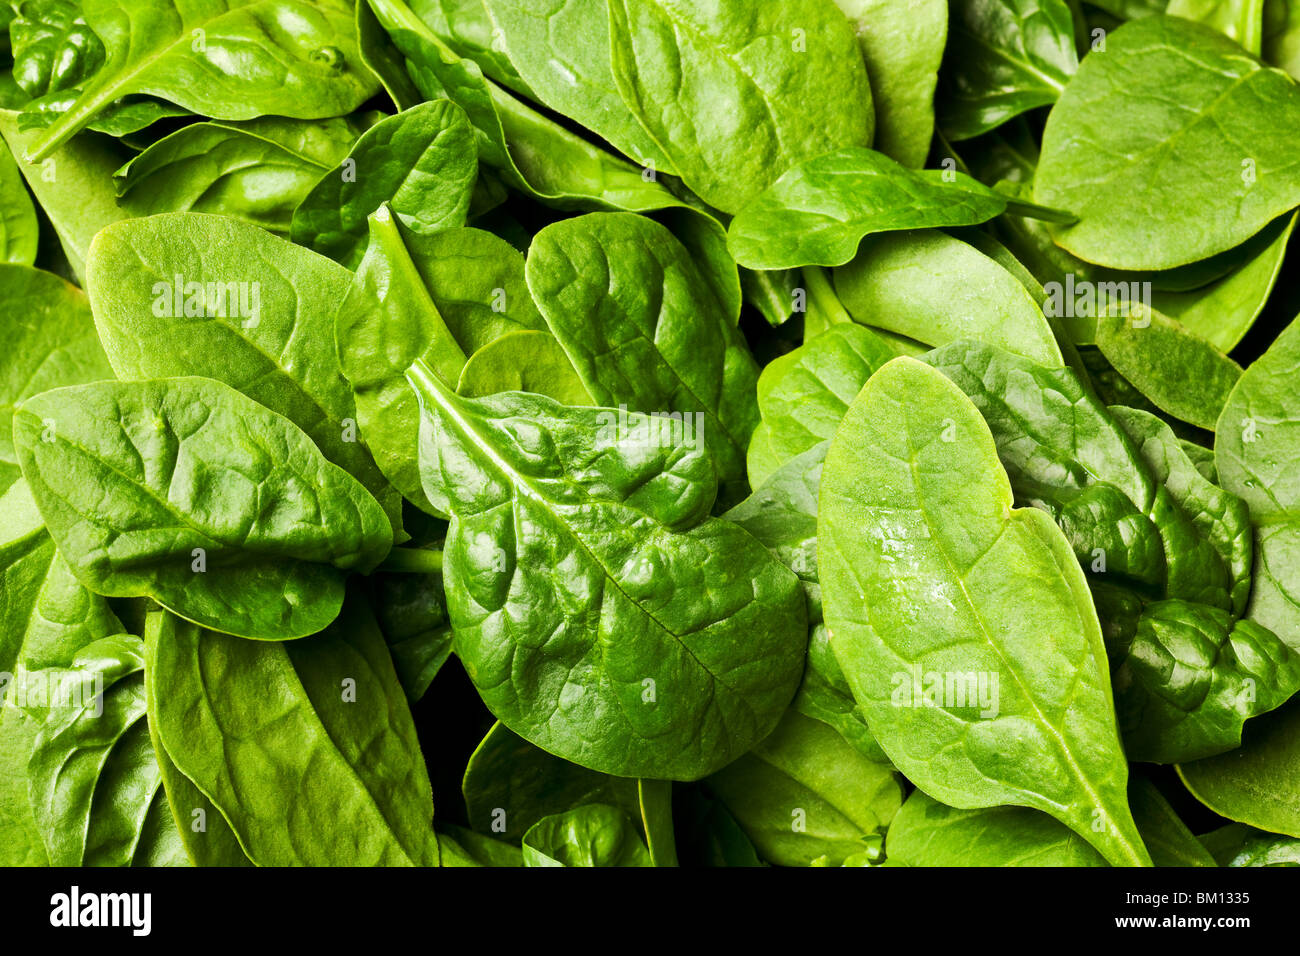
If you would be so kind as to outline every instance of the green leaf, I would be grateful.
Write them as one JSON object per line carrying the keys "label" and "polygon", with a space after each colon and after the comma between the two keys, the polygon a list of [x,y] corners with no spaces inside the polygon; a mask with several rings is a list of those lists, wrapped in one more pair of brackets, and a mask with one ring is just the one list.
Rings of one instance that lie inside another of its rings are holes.
{"label": "green leaf", "polygon": [[438,828],[438,839],[442,867],[520,867],[524,865],[521,847],[501,842],[455,825],[442,823]]}
{"label": "green leaf", "polygon": [[484,346],[469,359],[461,373],[457,388],[458,393],[468,398],[478,398],[506,391],[521,391],[544,395],[566,405],[593,405],[593,400],[558,341],[549,332],[533,331],[508,332]]}
{"label": "green leaf", "polygon": [[839,266],[853,259],[863,238],[878,232],[939,227],[977,225],[1006,211],[1008,199],[962,173],[943,170],[909,170],[881,153],[861,148],[848,148],[822,155],[793,167],[738,212],[728,230],[728,246],[738,262],[747,268],[770,270],[812,265]]}
{"label": "green leaf", "polygon": [[1264,60],[1285,70],[1293,77],[1300,79],[1300,5],[1293,0],[1265,0],[1262,45]]}
{"label": "green leaf", "polygon": [[1300,838],[1300,805],[1296,783],[1300,776],[1300,701],[1294,700],[1274,713],[1251,721],[1244,731],[1242,747],[1228,753],[1178,766],[1179,775],[1195,797],[1220,816],[1274,833]]}
{"label": "green leaf", "polygon": [[0,142],[0,181],[0,262],[32,266],[36,258],[38,238],[38,224],[32,200],[25,187],[18,167],[8,147]]}
{"label": "green leaf", "polygon": [[512,331],[544,331],[545,325],[533,302],[524,279],[524,258],[506,242],[487,232],[465,228],[422,236],[404,231],[384,206],[369,219],[370,239],[358,273],[359,284],[380,308],[343,310],[338,314],[336,332],[341,368],[353,390],[361,435],[374,451],[377,467],[403,496],[425,512],[444,513],[427,499],[420,482],[418,463],[419,410],[417,401],[404,375],[416,359],[423,359],[447,384],[455,386],[463,375],[467,358]]}
{"label": "green leaf", "polygon": [[874,148],[912,169],[922,167],[929,153],[935,122],[934,95],[949,25],[948,3],[941,0],[835,0],[855,30],[870,81],[875,117]]}
{"label": "green leaf", "polygon": [[[156,719],[160,744],[176,767],[221,813],[251,861],[262,866],[438,865],[431,790],[410,713],[383,640],[364,602],[350,603],[337,622],[321,634],[288,643],[247,641],[207,631],[164,613],[152,613],[145,628],[151,719]],[[190,819],[178,806],[178,819]]]}
{"label": "green leaf", "polygon": [[1214,860],[1181,819],[1161,792],[1147,777],[1135,774],[1130,780],[1129,798],[1139,830],[1156,866],[1161,867],[1179,866],[1183,867],[1196,866],[1205,867],[1217,865]]}
{"label": "green leaf", "polygon": [[[270,114],[307,118],[338,116],[351,112],[375,92],[373,80],[361,66],[355,40],[352,5],[346,0],[201,0],[181,5],[173,0],[143,0],[128,7],[114,0],[82,0],[85,22],[103,44],[104,60],[93,72],[88,72],[75,104],[33,142],[30,158],[40,161],[95,119],[109,104],[129,94],[148,94],[164,98],[194,113],[225,120],[242,120]],[[204,42],[193,42],[197,30]]]}
{"label": "green leaf", "polygon": [[0,108],[0,130],[38,204],[53,226],[73,273],[80,279],[85,274],[85,261],[92,238],[101,228],[136,214],[134,203],[129,197],[119,204],[113,186],[113,176],[131,154],[125,148],[98,137],[79,137],[56,150],[43,162],[34,164],[23,159],[36,134],[19,130],[16,114]]}
{"label": "green leaf", "polygon": [[1234,867],[1288,866],[1300,866],[1300,842],[1297,838],[1266,833],[1241,824],[1230,824],[1201,837],[1201,841],[1217,861],[1219,866]]}
{"label": "green leaf", "polygon": [[452,515],[444,566],[456,651],[490,710],[517,734],[558,756],[605,773],[666,779],[696,779],[736,758],[770,731],[795,691],[806,641],[806,615],[799,581],[742,528],[706,517],[717,489],[705,450],[677,443],[648,417],[605,409],[566,408],[542,397],[513,392],[482,400],[460,399],[418,362],[410,375],[422,406],[421,470],[429,500],[446,503]]}
{"label": "green leaf", "polygon": [[964,338],[974,338],[1030,358],[1048,367],[1064,364],[1051,328],[1032,296],[1011,273],[973,246],[939,232],[916,231],[877,237],[865,243],[854,261],[834,272],[836,290],[845,306],[857,321],[936,346]]}
{"label": "green leaf", "polygon": [[377,622],[391,653],[399,681],[412,705],[422,698],[450,655],[452,638],[447,616],[441,575],[406,571],[386,573],[381,568],[368,578],[370,600]]}
{"label": "green leaf", "polygon": [[1222,278],[1203,288],[1187,292],[1156,292],[1151,298],[1156,309],[1179,323],[1192,334],[1225,353],[1229,352],[1243,339],[1263,310],[1278,280],[1297,218],[1295,213],[1279,219],[1246,242],[1239,250],[1246,254],[1241,264]]}
{"label": "green leaf", "polygon": [[[1012,509],[1012,492],[987,426],[966,397],[940,373],[904,357],[878,370],[854,402],[830,447],[823,475],[818,523],[819,571],[832,647],[879,743],[905,776],[946,802],[972,809],[1010,803],[1052,812],[1115,864],[1149,864],[1125,800],[1127,769],[1114,721],[1105,649],[1086,583],[1065,538],[1045,514],[1035,509]],[[997,707],[963,694],[930,706],[928,697],[907,693],[913,708],[894,705],[926,674],[966,675],[973,672],[1000,689]]]}
{"label": "green leaf", "polygon": [[957,0],[951,4],[951,25],[944,81],[940,96],[939,124],[950,141],[966,140],[984,133],[1029,110],[1056,102],[1078,67],[1071,9],[1066,0]]}
{"label": "green leaf", "polygon": [[91,311],[84,293],[58,277],[40,270],[0,263],[0,313],[9,342],[0,357],[0,492],[18,477],[18,462],[12,436],[13,409],[28,397],[57,386],[79,384],[115,378],[96,335]]}
{"label": "green leaf", "polygon": [[635,780],[611,776],[581,767],[538,749],[497,721],[469,758],[462,787],[470,824],[475,831],[517,844],[533,826],[544,818],[592,803],[615,805],[629,813],[639,813],[638,785]]}
{"label": "green leaf", "polygon": [[516,0],[481,0],[489,21],[513,68],[541,103],[587,128],[635,162],[674,176],[677,171],[619,95],[611,61],[609,9],[605,0],[546,0],[541,4]]}
{"label": "green leaf", "polygon": [[362,134],[343,161],[324,175],[293,213],[291,236],[294,242],[306,246],[354,270],[364,257],[368,231],[367,219],[385,203],[405,229],[423,235],[465,225],[471,194],[477,175],[477,156],[471,127],[463,111],[449,100],[423,104],[381,121]]}
{"label": "green leaf", "polygon": [[115,173],[118,195],[130,198],[133,210],[142,215],[176,211],[204,212],[229,216],[274,232],[288,233],[294,211],[325,173],[342,161],[361,130],[347,118],[316,122],[270,117],[241,123],[196,122],[156,141]]}
{"label": "green leaf", "polygon": [[[400,501],[363,443],[356,440],[356,407],[335,351],[334,326],[356,310],[366,313],[375,305],[357,289],[351,273],[327,259],[245,223],[211,215],[176,213],[121,223],[98,233],[88,259],[88,282],[97,328],[115,372],[124,379],[201,376],[221,381],[301,427],[329,459],[356,477],[384,506],[395,528],[400,528]],[[149,346],[165,340],[167,349]]]}
{"label": "green leaf", "polygon": [[507,183],[529,195],[563,207],[598,208],[646,211],[687,205],[640,168],[622,160],[578,136],[529,107],[487,79],[475,61],[461,58],[400,0],[366,0],[406,61],[411,80],[427,100],[449,99],[464,110],[476,132],[479,161],[501,171]]}
{"label": "green leaf", "polygon": [[1077,833],[1047,814],[1026,807],[1000,806],[966,810],[949,807],[916,790],[905,801],[890,826],[886,844],[889,865],[920,867],[996,867],[1011,866],[1036,867],[1102,867],[1107,865],[1105,858]]}
{"label": "green leaf", "polygon": [[532,867],[561,867],[654,866],[650,854],[635,826],[621,809],[603,804],[589,804],[566,812],[544,818],[532,827],[524,837],[523,846],[524,865]]}
{"label": "green leaf", "polygon": [[[868,146],[872,135],[871,89],[851,27],[836,7],[822,0],[796,0],[756,6],[744,0],[723,0],[703,7],[680,0],[609,0],[610,32],[614,76],[622,98],[691,189],[711,205],[734,214],[751,202],[786,169],[835,149]],[[734,148],[743,139],[744,150]]]}
{"label": "green leaf", "polygon": [[1240,366],[1206,342],[1191,334],[1176,322],[1151,309],[1130,316],[1100,317],[1097,321],[1097,344],[1111,365],[1159,408],[1177,418],[1206,429],[1213,429],[1231,390],[1241,375]]}
{"label": "green leaf", "polygon": [[55,549],[25,482],[20,479],[0,499],[0,578],[4,583],[4,600],[0,602],[0,758],[14,771],[0,775],[0,862],[7,866],[44,864],[48,862],[40,829],[29,799],[26,775],[16,771],[28,765],[39,727],[16,706],[15,684],[24,678],[26,669],[69,667],[81,648],[123,630],[120,622],[104,600],[83,588]]}
{"label": "green leaf", "polygon": [[758,406],[763,420],[750,446],[748,465],[749,479],[755,489],[764,484],[777,468],[832,437],[850,403],[873,372],[896,355],[874,332],[853,323],[841,323],[770,363],[758,378]]}
{"label": "green leaf", "polygon": [[179,840],[162,790],[161,776],[148,734],[143,670],[144,643],[137,637],[115,635],[89,643],[79,650],[68,667],[27,671],[22,682],[28,696],[42,689],[49,697],[26,707],[26,715],[37,727],[26,773],[34,816],[41,828],[49,861],[52,866],[124,866],[139,863],[158,865],[155,855],[168,852],[158,845],[170,842],[179,851]]}
{"label": "green leaf", "polygon": [[79,580],[96,593],[120,597],[148,596],[186,618],[223,631],[261,640],[282,640],[310,634],[325,627],[338,613],[347,569],[372,570],[391,548],[391,529],[378,504],[351,476],[326,460],[298,427],[220,382],[198,377],[131,383],[108,382],[57,389],[27,399],[14,413],[15,440],[22,469],[49,529]]}
{"label": "green leaf", "polygon": [[1292,521],[1292,515],[1300,515],[1300,473],[1295,469],[1300,460],[1300,403],[1295,396],[1294,373],[1300,358],[1300,321],[1292,322],[1262,357],[1255,361],[1240,378],[1223,409],[1216,426],[1215,460],[1222,485],[1245,499],[1256,522],[1273,524]]}
{"label": "green leaf", "polygon": [[742,335],[733,326],[727,304],[719,300],[687,249],[664,227],[642,216],[603,213],[568,219],[545,228],[533,241],[527,262],[528,285],[555,338],[560,342],[591,397],[600,405],[671,416],[709,447],[716,460],[719,478],[724,484],[743,482],[745,451],[758,417],[753,395],[758,370]]}
{"label": "green leaf", "polygon": [[735,818],[765,860],[782,866],[840,865],[849,857],[862,852],[873,858],[879,855],[882,834],[902,802],[901,780],[888,766],[866,759],[829,726],[790,710],[776,730],[753,750],[708,779],[707,784]]}
{"label": "green leaf", "polygon": [[[1200,260],[1241,244],[1279,216],[1300,205],[1300,176],[1286,131],[1300,125],[1300,90],[1291,78],[1242,54],[1241,47],[1209,28],[1177,17],[1151,17],[1127,23],[1107,36],[1105,50],[1088,56],[1047,120],[1035,187],[1035,201],[1074,213],[1078,223],[1053,229],[1055,241],[1086,261],[1121,269],[1165,269]],[[1116,136],[1116,116],[1123,116],[1124,136]]]}
{"label": "green leaf", "polygon": [[1259,57],[1262,37],[1264,0],[1177,0],[1170,0],[1166,11],[1169,15],[1197,21],[1213,27],[1237,42],[1254,56]]}

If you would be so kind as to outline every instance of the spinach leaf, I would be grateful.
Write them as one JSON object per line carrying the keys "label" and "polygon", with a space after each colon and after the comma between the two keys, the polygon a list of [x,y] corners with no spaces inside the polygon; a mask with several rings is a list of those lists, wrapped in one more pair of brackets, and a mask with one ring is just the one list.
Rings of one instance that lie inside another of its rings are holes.
{"label": "spinach leaf", "polygon": [[956,345],[935,351],[928,359],[960,386],[981,410],[993,434],[1018,499],[1047,509],[1067,534],[1080,565],[1087,568],[1111,657],[1120,727],[1131,759],[1171,762],[1212,755],[1240,744],[1242,721],[1283,704],[1300,686],[1300,659],[1270,630],[1238,619],[1244,608],[1252,570],[1249,528],[1243,503],[1205,478],[1164,423],[1147,413],[1117,407],[1105,410],[1066,370],[1048,371],[994,349]]}
{"label": "spinach leaf", "polygon": [[593,400],[560,344],[551,333],[538,331],[520,331],[507,333],[485,345],[472,355],[461,372],[456,391],[465,397],[476,398],[508,391],[520,391],[543,395],[567,405],[593,405]]}
{"label": "spinach leaf", "polygon": [[680,422],[685,432],[706,443],[716,460],[719,479],[726,484],[743,482],[745,449],[758,417],[753,397],[758,371],[740,333],[732,326],[728,309],[694,263],[687,249],[664,227],[648,219],[627,214],[599,213],[558,222],[536,235],[527,260],[528,285],[551,331],[570,359],[588,393],[598,404],[665,416],[664,421]]}
{"label": "spinach leaf", "polygon": [[34,263],[37,249],[38,225],[34,207],[25,187],[17,165],[9,149],[0,147],[0,263],[30,265]]}
{"label": "spinach leaf", "polygon": [[857,321],[936,346],[961,338],[975,338],[1031,358],[1044,365],[1059,366],[1063,360],[1053,332],[1034,299],[1011,273],[973,246],[940,232],[903,232],[869,239],[853,261],[834,271],[835,288],[844,305]]}
{"label": "spinach leaf", "polygon": [[770,270],[813,265],[840,266],[853,258],[863,237],[879,232],[935,227],[976,225],[991,219],[1007,210],[1008,198],[959,173],[935,170],[916,171],[904,168],[883,154],[864,148],[851,148],[825,154],[793,167],[738,212],[728,231],[728,245],[737,262],[751,269]]}
{"label": "spinach leaf", "polygon": [[481,0],[491,25],[497,32],[512,65],[531,92],[547,106],[583,125],[639,164],[669,175],[677,174],[672,163],[619,95],[611,61],[610,14],[605,0],[548,0],[540,5],[519,0]]}
{"label": "spinach leaf", "polygon": [[132,209],[140,215],[173,211],[189,211],[227,215],[271,231],[288,234],[294,211],[325,173],[343,160],[361,130],[350,120],[307,121],[270,117],[239,123],[194,123],[156,141],[115,173],[118,196],[131,197]]}
{"label": "spinach leaf", "polygon": [[[918,790],[908,798],[892,823],[886,847],[890,866],[1074,866],[1097,867],[1107,865],[1105,859],[1076,833],[1044,813],[1026,808],[1007,806],[963,811],[945,806]],[[1145,778],[1135,777],[1130,781],[1129,796],[1137,824],[1156,866],[1212,866],[1216,864],[1155,787]]]}
{"label": "spinach leaf", "polygon": [[417,106],[381,121],[365,132],[338,166],[323,176],[294,212],[290,238],[354,270],[360,263],[365,251],[368,217],[385,203],[401,224],[413,233],[426,234],[465,225],[477,169],[476,152],[470,125],[462,109],[445,100]]}
{"label": "spinach leaf", "polygon": [[940,126],[951,141],[967,140],[986,132],[1031,109],[1056,102],[1078,67],[1071,7],[1065,0],[959,0],[953,2],[945,83],[940,95]]}
{"label": "spinach leaf", "polygon": [[1233,387],[1241,375],[1241,367],[1212,346],[1187,332],[1177,323],[1152,310],[1127,317],[1120,316],[1099,318],[1097,324],[1097,345],[1113,367],[1163,411],[1202,428],[1213,428]]}
{"label": "spinach leaf", "polygon": [[375,452],[376,466],[402,495],[422,510],[437,514],[444,513],[426,498],[418,473],[419,406],[405,376],[415,359],[424,359],[449,386],[459,383],[470,357],[512,331],[544,330],[545,325],[525,285],[523,257],[503,240],[480,230],[461,228],[425,236],[404,231],[385,205],[369,218],[369,241],[356,278],[367,296],[377,301],[379,307],[340,310],[333,335],[338,345],[338,361],[352,389],[361,436]]}
{"label": "spinach leaf", "polygon": [[19,459],[45,522],[79,580],[96,593],[123,597],[148,596],[186,618],[222,631],[261,640],[284,640],[323,629],[339,612],[347,569],[371,570],[388,553],[393,538],[382,509],[357,481],[324,458],[301,429],[220,382],[194,377],[131,383],[106,382],[56,389],[25,400],[14,413],[14,437]]}
{"label": "spinach leaf", "polygon": [[[692,190],[712,206],[736,214],[787,169],[831,150],[869,145],[873,130],[870,85],[850,25],[833,4],[819,0],[791,0],[775,5],[723,0],[703,7],[680,0],[611,0],[608,6],[613,70],[620,96]],[[736,150],[733,143],[743,136],[747,149]]]}
{"label": "spinach leaf", "polygon": [[590,803],[609,804],[634,814],[639,814],[638,786],[635,780],[610,776],[573,764],[540,750],[498,722],[494,725],[471,756],[466,767],[463,791],[471,825],[475,831],[517,844],[533,826],[541,820]]}
{"label": "spinach leaf", "polygon": [[440,865],[444,867],[520,867],[524,865],[521,847],[495,840],[451,824],[443,824],[438,830],[438,840],[441,860]]}
{"label": "spinach leaf", "polygon": [[40,824],[50,865],[56,866],[163,865],[187,862],[165,797],[147,726],[144,680],[144,644],[139,638],[118,634],[89,643],[78,651],[68,669],[29,670],[23,677],[29,697],[38,686],[48,697],[25,708],[26,714],[38,727],[26,771],[33,814]]}
{"label": "spinach leaf", "polygon": [[[853,403],[827,454],[818,520],[819,571],[831,644],[873,732],[894,765],[930,794],[971,809],[1010,803],[1051,812],[1115,864],[1150,864],[1125,800],[1127,769],[1114,720],[1104,644],[1086,584],[1065,538],[1041,510],[1011,508],[1012,493],[987,427],[970,401],[943,376],[917,361],[900,357],[878,370]],[[915,693],[927,674],[938,675],[938,692],[944,692],[944,674],[961,676],[961,695],[934,698],[934,678],[929,692]],[[968,696],[967,674],[984,675],[987,690],[999,687],[998,702]],[[897,707],[901,690],[915,706]]]}
{"label": "spinach leaf", "polygon": [[13,409],[28,397],[57,386],[79,384],[115,378],[95,332],[90,307],[84,293],[58,277],[44,271],[0,263],[0,312],[10,345],[0,356],[0,492],[18,478],[19,470],[12,432]]}
{"label": "spinach leaf", "polygon": [[[1149,17],[1125,24],[1107,37],[1105,53],[1087,57],[1047,120],[1034,192],[1036,202],[1070,211],[1079,222],[1054,228],[1055,241],[1085,261],[1122,269],[1165,269],[1207,258],[1242,243],[1274,219],[1300,204],[1300,181],[1284,131],[1300,123],[1300,90],[1291,78],[1243,54],[1239,46],[1209,28],[1178,17]],[[1127,136],[1114,136],[1114,116],[1123,113]],[[1172,88],[1181,91],[1175,101],[1166,95]]]}
{"label": "spinach leaf", "polygon": [[875,116],[874,148],[909,168],[922,167],[928,155],[935,123],[934,95],[949,25],[948,3],[938,0],[835,0],[854,28],[868,73]]}
{"label": "spinach leaf", "polygon": [[523,839],[523,858],[525,867],[564,867],[653,866],[651,855],[630,819],[619,808],[601,804],[588,804],[541,820],[530,829]]}
{"label": "spinach leaf", "polygon": [[368,592],[377,623],[389,648],[400,684],[412,704],[421,699],[450,655],[452,639],[440,574],[403,571],[394,573],[375,572],[368,580]]}
{"label": "spinach leaf", "polygon": [[[452,513],[444,569],[457,652],[488,707],[503,723],[531,742],[580,765],[616,775],[695,780],[735,758],[768,733],[795,692],[806,639],[806,614],[798,580],[740,527],[706,516],[716,489],[710,459],[701,448],[676,444],[646,416],[609,410],[565,408],[541,397],[510,393],[479,401],[459,398],[418,361],[410,374],[422,407],[421,469],[428,498]],[[666,596],[651,583],[662,575],[691,583]],[[554,641],[539,644],[533,636],[563,634],[564,653]],[[520,666],[532,675],[523,685],[509,678]],[[559,562],[567,568],[563,579],[549,573]],[[453,476],[474,476],[472,490]]]}
{"label": "spinach leaf", "polygon": [[1169,15],[1202,22],[1219,30],[1256,57],[1260,55],[1262,36],[1264,2],[1260,0],[1230,0],[1226,2],[1208,2],[1204,0],[1170,0],[1166,11]]}
{"label": "spinach leaf", "polygon": [[[87,287],[93,299],[96,324],[115,371],[122,378],[201,376],[221,381],[301,427],[328,458],[355,476],[384,506],[395,528],[400,528],[399,500],[357,434],[353,395],[340,370],[334,346],[334,327],[355,311],[368,312],[374,305],[356,288],[352,274],[323,257],[246,224],[218,216],[178,213],[128,221],[98,233],[89,255]],[[142,343],[165,338],[168,349],[146,348]]]}
{"label": "spinach leaf", "polygon": [[1300,358],[1300,322],[1293,322],[1239,380],[1223,409],[1216,429],[1215,462],[1221,484],[1245,500],[1256,528],[1257,566],[1248,614],[1253,620],[1273,630],[1294,649],[1300,651],[1300,598],[1296,594],[1295,574],[1300,565],[1300,485],[1293,466],[1300,457],[1300,405],[1294,395],[1294,371]]}
{"label": "spinach leaf", "polygon": [[1105,858],[1076,832],[1044,813],[1024,807],[999,806],[977,809],[954,809],[933,799],[917,789],[905,801],[891,824],[886,844],[887,861],[889,866],[955,866],[1100,867],[1108,865]]}
{"label": "spinach leaf", "polygon": [[80,280],[84,276],[86,255],[93,236],[106,225],[128,218],[135,212],[133,200],[128,196],[119,203],[112,185],[114,172],[127,160],[128,152],[117,144],[90,137],[79,137],[53,152],[39,165],[23,160],[35,134],[19,130],[16,113],[0,108],[0,131],[33,195],[54,228],[73,274]]}
{"label": "spinach leaf", "polygon": [[68,668],[82,648],[121,632],[122,626],[105,599],[83,589],[59,554],[45,529],[26,483],[19,479],[0,499],[0,577],[5,583],[5,599],[0,602],[0,755],[11,770],[0,778],[0,861],[7,865],[42,865],[48,862],[42,830],[49,820],[37,820],[30,799],[25,768],[32,754],[39,727],[18,705],[17,687],[25,685],[27,669]]}
{"label": "spinach leaf", "polygon": [[1212,854],[1220,866],[1235,867],[1280,866],[1300,866],[1300,842],[1296,838],[1266,833],[1241,824],[1230,824],[1201,837],[1201,841]]}
{"label": "spinach leaf", "polygon": [[861,853],[874,860],[881,853],[881,834],[900,806],[902,794],[898,778],[889,766],[867,760],[830,727],[795,711],[789,711],[774,732],[746,755],[707,779],[707,783],[747,834],[762,857],[772,863],[785,866],[840,865],[848,858]]}
{"label": "spinach leaf", "polygon": [[[102,45],[103,60],[86,72],[75,103],[32,143],[31,158],[38,162],[95,119],[109,104],[131,93],[158,96],[186,109],[219,119],[242,120],[270,114],[319,119],[351,112],[374,92],[373,80],[361,67],[354,36],[352,5],[345,0],[234,0],[230,3],[211,0],[182,4],[166,0],[148,0],[126,7],[114,0],[81,0],[84,21]],[[265,29],[265,22],[282,24],[277,30]],[[204,40],[194,43],[195,30]]]}
{"label": "spinach leaf", "polygon": [[[437,865],[438,849],[432,826],[433,800],[411,717],[383,640],[364,602],[350,602],[337,622],[320,634],[289,643],[246,641],[205,630],[166,613],[151,613],[146,626],[146,670],[149,675],[149,712],[161,744],[173,764],[219,811],[250,860],[260,865]],[[188,819],[188,814],[180,805],[177,818]]]}
{"label": "spinach leaf", "polygon": [[847,408],[873,372],[896,355],[876,334],[860,325],[839,323],[800,347],[768,364],[757,382],[758,405],[762,420],[752,436],[748,454],[749,479],[756,490],[787,462],[832,437]]}
{"label": "spinach leaf", "polygon": [[647,211],[683,205],[683,201],[643,171],[588,142],[535,111],[487,79],[476,62],[458,57],[402,0],[367,0],[376,16],[406,60],[408,73],[419,92],[430,100],[449,99],[464,110],[475,130],[480,162],[500,170],[509,184],[525,193],[558,205]]}
{"label": "spinach leaf", "polygon": [[1222,817],[1274,833],[1300,838],[1300,804],[1296,801],[1294,782],[1300,774],[1300,750],[1297,746],[1297,736],[1300,732],[1300,701],[1293,701],[1275,712],[1250,722],[1244,732],[1242,746],[1231,752],[1178,766],[1179,775],[1195,798]]}

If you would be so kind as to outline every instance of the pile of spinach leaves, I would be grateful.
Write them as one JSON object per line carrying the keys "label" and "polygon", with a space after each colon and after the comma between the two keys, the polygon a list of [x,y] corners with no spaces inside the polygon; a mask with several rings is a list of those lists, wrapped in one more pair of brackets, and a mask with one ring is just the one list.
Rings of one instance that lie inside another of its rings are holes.
{"label": "pile of spinach leaves", "polygon": [[1300,2],[1155,0],[223,0],[14,0],[0,9],[0,865],[807,866],[1300,864],[1300,398],[1300,291],[1289,243],[1300,205]]}

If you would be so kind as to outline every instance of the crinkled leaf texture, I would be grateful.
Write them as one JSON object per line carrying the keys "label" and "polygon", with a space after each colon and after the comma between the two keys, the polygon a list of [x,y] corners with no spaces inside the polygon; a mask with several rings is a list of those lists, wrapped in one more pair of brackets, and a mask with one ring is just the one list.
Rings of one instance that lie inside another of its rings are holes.
{"label": "crinkled leaf texture", "polygon": [[309,247],[351,269],[356,269],[365,253],[368,236],[367,218],[386,202],[402,225],[418,234],[429,234],[449,228],[464,227],[477,174],[477,153],[472,128],[463,110],[447,99],[420,105],[380,121],[363,134],[340,165],[323,176],[294,212],[290,236],[295,243]]}
{"label": "crinkled leaf texture", "polygon": [[523,841],[523,863],[529,867],[649,867],[654,865],[649,852],[634,823],[621,809],[604,804],[588,804],[540,820],[525,835]]}
{"label": "crinkled leaf texture", "polygon": [[613,72],[621,97],[692,190],[714,207],[733,214],[742,208],[786,169],[829,150],[869,145],[873,130],[870,83],[849,22],[832,3],[815,0],[790,0],[777,4],[722,0],[703,5],[683,0],[609,0]]}
{"label": "crinkled leaf texture", "polygon": [[725,485],[744,482],[745,449],[758,418],[753,392],[759,371],[741,333],[733,326],[727,304],[715,295],[696,258],[667,228],[647,218],[627,213],[596,213],[550,225],[535,237],[525,266],[528,285],[544,317],[595,402],[608,408],[625,405],[633,411],[703,417],[698,428],[715,457],[719,478]]}
{"label": "crinkled leaf texture", "polygon": [[1244,502],[1204,477],[1166,423],[1150,413],[1118,406],[1106,407],[1067,368],[1049,369],[993,347],[960,341],[935,351],[926,359],[956,383],[978,407],[991,430],[1019,501],[1044,508],[1060,525],[1089,578],[1112,662],[1120,723],[1129,759],[1167,763],[1209,756],[1239,745],[1243,721],[1281,705],[1300,687],[1300,658],[1267,628],[1239,620],[1251,585],[1252,551],[1249,522]]}
{"label": "crinkled leaf texture", "polygon": [[443,566],[457,653],[490,710],[519,736],[578,765],[617,775],[689,780],[704,776],[739,756],[774,728],[798,685],[806,642],[806,605],[798,580],[739,526],[707,517],[717,490],[712,464],[700,442],[684,442],[658,419],[599,408],[567,408],[543,397],[512,392],[481,400],[461,399],[418,362],[410,375],[422,406],[421,469],[428,497],[452,513]]}
{"label": "crinkled leaf texture", "polygon": [[80,581],[94,592],[117,597],[148,596],[186,618],[221,631],[260,640],[294,639],[323,629],[339,613],[347,570],[372,570],[391,549],[392,531],[380,506],[356,480],[324,458],[301,429],[228,386],[210,379],[179,378],[132,383],[106,382],[55,389],[26,400],[15,412],[15,441],[23,471],[49,530]]}
{"label": "crinkled leaf texture", "polygon": [[335,328],[353,314],[371,314],[377,307],[348,271],[330,260],[251,225],[220,216],[192,213],[173,213],[123,222],[97,233],[87,260],[88,288],[101,340],[117,375],[124,380],[198,376],[219,380],[298,425],[327,458],[358,479],[384,507],[395,530],[400,528],[400,498],[381,473],[364,442],[356,440],[356,404],[335,352]]}
{"label": "crinkled leaf texture", "polygon": [[340,116],[353,111],[375,92],[379,84],[362,64],[355,40],[353,8],[349,0],[164,0],[82,0],[84,20],[103,45],[103,59],[85,79],[75,103],[34,143],[32,159],[39,160],[94,120],[110,104],[128,94],[151,94],[213,119],[241,120],[269,114],[313,118]]}

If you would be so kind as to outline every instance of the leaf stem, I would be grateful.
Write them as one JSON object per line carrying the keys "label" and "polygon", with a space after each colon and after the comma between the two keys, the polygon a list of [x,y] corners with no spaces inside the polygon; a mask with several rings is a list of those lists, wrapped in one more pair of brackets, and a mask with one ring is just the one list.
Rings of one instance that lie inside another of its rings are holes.
{"label": "leaf stem", "polygon": [[376,572],[437,574],[442,572],[443,565],[443,552],[439,550],[412,548],[394,548],[380,565],[376,568]]}

